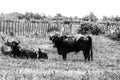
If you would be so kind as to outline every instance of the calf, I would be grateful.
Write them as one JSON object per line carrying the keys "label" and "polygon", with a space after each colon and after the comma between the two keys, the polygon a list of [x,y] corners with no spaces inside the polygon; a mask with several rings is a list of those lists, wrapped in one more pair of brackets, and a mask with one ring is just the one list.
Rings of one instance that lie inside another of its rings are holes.
{"label": "calf", "polygon": [[38,54],[38,59],[44,58],[42,59],[48,59],[48,58],[47,54],[42,52],[40,48],[39,47]]}

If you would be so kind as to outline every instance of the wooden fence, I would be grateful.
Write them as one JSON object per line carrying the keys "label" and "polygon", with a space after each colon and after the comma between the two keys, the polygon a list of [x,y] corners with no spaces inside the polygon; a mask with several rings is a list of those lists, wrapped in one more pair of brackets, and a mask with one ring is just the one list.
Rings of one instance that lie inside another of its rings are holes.
{"label": "wooden fence", "polygon": [[[60,32],[62,26],[65,26],[63,24],[55,23],[38,23],[24,22],[0,22],[0,32],[2,32],[2,33],[7,35],[8,34],[11,32],[17,35],[25,35],[37,33],[40,34],[48,34],[48,30],[51,29],[57,28]],[[66,33],[70,33],[71,30],[70,30],[69,26],[66,26],[64,32]]]}
{"label": "wooden fence", "polygon": [[[80,27],[81,25],[81,23],[77,24],[79,23],[75,24],[68,24],[54,23],[41,23],[43,22],[39,23],[24,22],[0,22],[0,32],[2,32],[2,33],[7,35],[8,34],[11,32],[12,32],[17,35],[19,36],[20,35],[25,35],[37,33],[40,34],[49,34],[48,31],[50,29],[56,28],[60,31],[61,31],[61,27],[65,26],[64,31],[63,33],[71,34],[76,33],[76,29]],[[95,24],[99,25],[97,26],[99,27],[104,31],[108,33],[111,33],[111,30],[115,30],[116,28],[120,28],[120,23],[103,23],[99,22]]]}

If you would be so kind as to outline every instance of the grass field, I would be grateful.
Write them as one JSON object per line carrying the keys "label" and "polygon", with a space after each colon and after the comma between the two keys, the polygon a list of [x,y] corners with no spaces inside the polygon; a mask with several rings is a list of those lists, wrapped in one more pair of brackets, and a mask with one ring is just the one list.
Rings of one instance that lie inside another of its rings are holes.
{"label": "grass field", "polygon": [[[120,42],[113,41],[105,37],[101,36],[92,36],[93,40],[93,47],[94,61],[90,62],[84,62],[84,60],[82,52],[77,53],[79,54],[69,53],[67,56],[67,60],[65,61],[62,60],[62,56],[58,55],[56,49],[52,47],[52,43],[50,42],[48,38],[29,38],[21,36],[21,37],[18,38],[21,40],[21,44],[20,45],[27,48],[32,48],[36,50],[37,50],[39,46],[42,50],[42,51],[47,53],[49,58],[48,60],[40,59],[33,60],[31,59],[15,59],[8,56],[4,56],[4,55],[0,53],[0,80],[120,80]],[[1,45],[3,44],[1,43],[0,43]]]}

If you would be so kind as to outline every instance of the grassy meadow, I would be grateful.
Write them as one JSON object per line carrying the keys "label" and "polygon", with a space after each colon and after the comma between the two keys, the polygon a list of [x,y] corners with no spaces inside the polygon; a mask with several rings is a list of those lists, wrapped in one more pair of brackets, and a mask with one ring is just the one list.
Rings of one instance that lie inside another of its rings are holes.
{"label": "grassy meadow", "polygon": [[[66,61],[62,60],[62,56],[58,55],[57,50],[51,46],[53,45],[51,41],[50,42],[48,37],[41,38],[41,37],[36,38],[32,37],[19,36],[18,38],[19,38],[21,42],[20,45],[23,47],[31,49],[38,50],[38,48],[41,48],[42,51],[47,53],[48,54],[48,58],[47,60],[41,59],[34,59],[36,60],[30,59],[21,59],[17,58],[17,59],[7,56],[4,56],[0,51],[0,80],[120,80],[120,42],[118,41],[113,41],[109,39],[106,37],[100,35],[98,36],[92,36],[93,40],[93,59],[95,59],[91,62],[84,62],[82,51],[81,50],[78,54],[74,54],[74,52],[72,52],[67,55],[67,59]],[[2,40],[0,40],[1,47],[3,45]]]}

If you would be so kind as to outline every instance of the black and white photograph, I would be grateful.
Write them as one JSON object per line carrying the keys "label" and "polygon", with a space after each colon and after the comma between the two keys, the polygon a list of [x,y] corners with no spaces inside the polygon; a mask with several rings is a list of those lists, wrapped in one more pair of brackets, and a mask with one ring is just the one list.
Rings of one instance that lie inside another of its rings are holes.
{"label": "black and white photograph", "polygon": [[0,80],[120,80],[120,0],[0,0],[0,11]]}

